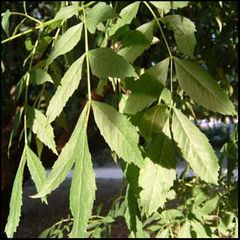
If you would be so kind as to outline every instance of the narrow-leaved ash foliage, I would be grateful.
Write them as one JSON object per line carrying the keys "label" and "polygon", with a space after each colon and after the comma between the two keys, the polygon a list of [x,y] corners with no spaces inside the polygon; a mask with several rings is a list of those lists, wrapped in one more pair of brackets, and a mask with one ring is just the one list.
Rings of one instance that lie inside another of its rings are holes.
{"label": "narrow-leaved ash foliage", "polygon": [[32,122],[32,130],[37,136],[42,143],[43,143],[57,155],[58,155],[56,148],[56,145],[54,139],[54,133],[53,129],[51,125],[47,120],[46,116],[39,110],[35,109],[31,107],[28,107],[28,117]]}
{"label": "narrow-leaved ash foliage", "polygon": [[178,146],[181,150],[182,155],[185,159],[190,165],[193,170],[196,174],[198,176],[203,180],[209,183],[217,184],[219,167],[218,160],[212,147],[209,143],[206,137],[187,117],[178,110],[174,108],[172,120],[172,127],[173,137]]}
{"label": "narrow-leaved ash foliage", "polygon": [[189,1],[150,1],[151,3],[152,4],[157,8],[161,10],[167,10],[181,8],[186,7],[188,5]]}
{"label": "narrow-leaved ash foliage", "polygon": [[129,163],[131,162],[138,166],[142,166],[143,160],[141,153],[138,146],[138,134],[136,128],[128,121],[126,117],[109,105],[105,103],[95,102],[97,101],[92,101],[92,104],[95,121],[101,133],[105,140],[108,144],[111,150],[115,151],[120,158]]}
{"label": "narrow-leaved ash foliage", "polygon": [[111,37],[118,29],[127,24],[130,24],[131,22],[136,16],[140,3],[141,2],[135,2],[133,3],[128,5],[124,8],[121,10],[120,15],[119,13],[120,18],[118,18],[117,22],[110,28],[109,28],[108,32]]}
{"label": "narrow-leaved ash foliage", "polygon": [[191,220],[191,222],[190,222],[193,229],[196,232],[197,238],[209,238],[209,237],[205,229],[201,223],[195,220]]}
{"label": "narrow-leaved ash foliage", "polygon": [[186,221],[181,227],[178,233],[177,238],[186,238],[184,239],[188,238],[192,238],[190,230],[191,226],[189,221]]}
{"label": "narrow-leaved ash foliage", "polygon": [[140,170],[139,180],[139,184],[143,189],[140,193],[141,205],[143,206],[143,210],[146,214],[148,216],[155,212],[159,207],[163,207],[166,201],[167,197],[167,193],[172,186],[174,181],[176,177],[176,169],[175,155],[173,149],[172,141],[167,136],[162,133],[158,133],[160,134],[154,136],[147,152],[146,157],[144,161],[144,166]]}
{"label": "narrow-leaved ash foliage", "polygon": [[104,79],[110,77],[124,78],[129,77],[137,77],[137,75],[132,65],[131,65],[121,56],[115,53],[112,49],[108,48],[99,48],[91,50],[88,53],[92,73],[99,78],[103,78]]}
{"label": "narrow-leaved ash foliage", "polygon": [[[27,164],[32,178],[35,184],[37,191],[39,191],[43,184],[46,178],[46,173],[44,168],[40,160],[35,153],[31,150],[29,146],[26,146],[26,152]],[[47,200],[48,199],[44,198],[41,200],[47,204]]]}
{"label": "narrow-leaved ash foliage", "polygon": [[[74,219],[73,226],[70,236],[72,238],[81,237],[81,238],[85,237],[88,220],[91,215],[93,204],[95,197],[96,184],[95,183],[95,175],[92,164],[91,157],[88,146],[87,135],[87,121],[88,117],[83,119],[86,122],[83,122],[79,138],[77,144],[76,148],[78,148],[79,153],[76,157],[74,171],[71,185],[70,194],[70,208]],[[89,116],[89,108],[87,114]]]}
{"label": "narrow-leaved ash foliage", "polygon": [[180,15],[169,15],[162,18],[162,20],[166,26],[170,29],[174,31],[174,37],[176,41],[179,50],[183,53],[191,57],[193,57],[194,53],[194,49],[196,44],[196,39],[194,33],[196,30],[195,26],[193,22],[187,18]]}
{"label": "narrow-leaved ash foliage", "polygon": [[42,69],[33,68],[29,73],[30,73],[30,84],[34,84],[39,85],[46,83],[44,82],[49,82],[53,83],[53,81],[51,77],[47,72]]}
{"label": "narrow-leaved ash foliage", "polygon": [[166,83],[169,63],[169,57],[146,70],[146,72],[140,76],[140,79],[132,82],[130,87],[131,93],[128,97],[125,104],[124,113],[130,114],[134,114],[142,110],[146,107],[153,103],[154,101],[158,99],[165,84]]}
{"label": "narrow-leaved ash foliage", "polygon": [[112,7],[103,2],[99,2],[92,8],[90,10],[87,15],[87,27],[90,33],[94,33],[98,24],[108,19],[111,19],[118,16]]}
{"label": "narrow-leaved ash foliage", "polygon": [[124,57],[129,63],[133,63],[139,56],[141,56],[144,51],[150,47],[153,37],[153,29],[155,24],[155,20],[153,20],[140,26],[136,29],[138,31],[142,33],[146,38],[149,42],[147,43],[137,45],[129,46],[123,48],[118,51],[118,54]]}
{"label": "narrow-leaved ash foliage", "polygon": [[87,120],[88,104],[84,107],[84,108],[81,114],[74,130],[69,140],[62,150],[61,153],[56,161],[53,166],[52,170],[48,176],[47,177],[45,182],[37,195],[31,196],[34,198],[38,198],[43,197],[50,193],[58,187],[64,180],[71,169],[76,159],[80,158],[79,154],[81,154],[81,148],[79,145],[79,140],[81,137],[81,132],[84,125]]}
{"label": "narrow-leaved ash foliage", "polygon": [[62,8],[59,10],[54,18],[56,20],[63,19],[65,20],[72,17],[74,14],[78,13],[78,12],[80,8],[81,7],[74,5],[70,5],[72,6],[67,6]]}
{"label": "narrow-leaved ash foliage", "polygon": [[48,122],[51,122],[55,120],[55,119],[62,111],[67,102],[74,92],[78,87],[82,76],[82,67],[85,56],[85,54],[78,59],[73,63],[64,75],[61,81],[61,82],[52,98],[49,103],[46,114],[47,116]]}
{"label": "narrow-leaved ash foliage", "polygon": [[195,101],[199,104],[208,109],[214,112],[218,112],[224,114],[235,115],[236,113],[233,103],[229,99],[227,95],[223,92],[217,83],[215,79],[212,78],[209,74],[194,63],[174,57],[175,66],[176,70],[177,78],[179,82],[181,88]]}
{"label": "narrow-leaved ash foliage", "polygon": [[20,218],[21,214],[22,198],[22,191],[23,177],[24,169],[26,161],[26,146],[25,146],[22,154],[18,169],[15,178],[13,185],[10,202],[9,208],[10,210],[5,228],[5,232],[8,238],[12,238],[14,233],[16,230],[19,223]]}
{"label": "narrow-leaved ash foliage", "polygon": [[52,52],[47,60],[46,65],[50,65],[55,58],[68,52],[74,48],[80,40],[81,39],[83,23],[79,23],[79,24],[69,28],[58,40]]}

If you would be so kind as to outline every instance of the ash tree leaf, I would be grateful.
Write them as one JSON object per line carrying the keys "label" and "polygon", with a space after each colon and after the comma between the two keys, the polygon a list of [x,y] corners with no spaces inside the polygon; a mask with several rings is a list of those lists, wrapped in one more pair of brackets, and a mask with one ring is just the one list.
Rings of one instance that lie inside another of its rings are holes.
{"label": "ash tree leaf", "polygon": [[30,83],[33,84],[40,85],[46,83],[44,82],[49,82],[53,83],[53,81],[50,75],[45,71],[41,69],[40,69],[35,68],[30,71]]}
{"label": "ash tree leaf", "polygon": [[156,105],[146,110],[141,117],[140,121],[139,122],[139,130],[146,140],[150,140],[151,136],[154,134],[161,132],[165,124],[169,114],[169,112],[166,106],[164,105]]}
{"label": "ash tree leaf", "polygon": [[[45,170],[40,160],[35,153],[31,150],[29,146],[26,146],[26,152],[27,164],[32,178],[36,186],[37,191],[39,191],[43,184],[46,178],[46,175]],[[44,198],[41,200],[47,204],[47,200],[48,199]]]}
{"label": "ash tree leaf", "polygon": [[[160,95],[163,88],[166,82],[167,78],[169,62],[169,58],[166,59],[148,69],[143,75],[141,75],[139,80],[133,81],[133,79],[130,88],[131,92],[132,92],[126,101],[124,111],[124,113],[130,114],[134,114],[142,110],[146,107],[153,103]],[[130,78],[129,81],[131,81]]]}
{"label": "ash tree leaf", "polygon": [[105,103],[95,102],[97,101],[92,101],[92,104],[95,121],[101,133],[105,140],[108,144],[112,151],[115,151],[120,158],[129,163],[131,162],[136,165],[140,167],[143,163],[143,159],[140,151],[138,145],[138,134],[136,129],[127,119],[127,118],[112,107]]}
{"label": "ash tree leaf", "polygon": [[64,54],[68,52],[74,48],[80,40],[81,38],[82,33],[82,29],[83,23],[80,23],[71,27],[62,35],[61,36],[56,43],[56,44],[53,50],[48,58],[46,62],[46,65],[50,65],[53,61],[55,59],[59,56]]}
{"label": "ash tree leaf", "polygon": [[137,75],[132,65],[131,65],[121,56],[117,54],[112,50],[108,48],[98,48],[96,49],[90,50],[88,53],[91,69],[92,73],[99,78],[106,79],[104,78],[111,77],[123,78],[128,77],[137,77]]}
{"label": "ash tree leaf", "polygon": [[93,34],[96,30],[97,25],[102,22],[108,20],[106,19],[111,19],[118,16],[112,7],[111,7],[104,2],[99,2],[92,8],[90,10],[87,15],[87,27],[89,31],[89,32]]}
{"label": "ash tree leaf", "polygon": [[191,226],[189,221],[186,221],[182,226],[179,231],[177,237],[178,238],[192,238],[191,235],[190,230]]}
{"label": "ash tree leaf", "polygon": [[195,220],[191,220],[190,222],[193,229],[196,232],[197,238],[209,238],[209,237],[205,229],[202,224]]}
{"label": "ash tree leaf", "polygon": [[2,24],[2,28],[9,38],[9,18],[11,15],[11,13],[8,8],[5,13],[3,13],[1,24]]}
{"label": "ash tree leaf", "polygon": [[178,146],[181,150],[182,155],[185,159],[190,165],[193,170],[200,178],[206,182],[211,183],[217,184],[219,167],[218,160],[212,147],[209,143],[208,139],[185,115],[175,108],[174,109],[172,119],[172,127],[173,137]]}
{"label": "ash tree leaf", "polygon": [[229,100],[228,96],[224,93],[217,83],[216,80],[211,77],[206,71],[202,69],[197,65],[189,61],[181,59],[174,57],[174,61],[176,70],[177,77],[181,88],[195,101],[199,104],[208,109],[214,112],[218,112],[224,114],[235,115],[236,113],[233,103]]}
{"label": "ash tree leaf", "polygon": [[21,214],[22,198],[22,191],[23,177],[24,169],[26,162],[26,146],[25,146],[22,154],[20,162],[18,168],[13,185],[10,202],[9,208],[10,210],[5,228],[5,232],[8,238],[13,238],[13,235],[16,230],[19,223],[20,218]]}
{"label": "ash tree leaf", "polygon": [[84,54],[72,64],[64,75],[61,81],[61,82],[52,98],[49,103],[46,113],[49,122],[51,122],[55,120],[57,116],[61,113],[66,103],[71,96],[78,87],[79,84],[82,76],[82,67],[85,56],[85,54]]}
{"label": "ash tree leaf", "polygon": [[132,20],[136,17],[140,3],[139,1],[137,2],[135,2],[128,5],[124,8],[121,11],[119,15],[120,17],[114,25],[110,28],[109,29],[109,36],[112,36],[118,29],[127,24],[130,24]]}
{"label": "ash tree leaf", "polygon": [[176,41],[178,47],[181,52],[191,57],[193,57],[194,53],[194,49],[196,44],[196,40],[194,32],[197,31],[193,22],[187,18],[180,15],[170,15],[162,18],[163,23],[167,26],[167,28],[174,31],[174,37]]}
{"label": "ash tree leaf", "polygon": [[57,160],[54,164],[52,170],[48,176],[47,176],[46,180],[43,185],[38,194],[31,196],[33,198],[40,198],[45,196],[50,193],[54,190],[63,182],[73,165],[76,160],[76,159],[81,158],[81,151],[80,151],[82,147],[79,140],[81,137],[81,132],[83,128],[87,121],[88,115],[89,104],[86,104],[81,114],[74,130],[69,140],[62,150]]}
{"label": "ash tree leaf", "polygon": [[96,184],[95,183],[95,176],[92,164],[91,157],[88,146],[86,128],[87,130],[87,120],[83,124],[77,144],[79,148],[80,153],[77,159],[76,157],[74,171],[71,185],[70,194],[70,207],[73,217],[74,221],[73,222],[73,227],[69,237],[73,238],[80,237],[80,238],[85,237],[88,220],[91,215],[93,204],[95,197]]}
{"label": "ash tree leaf", "polygon": [[136,31],[141,32],[145,37],[145,42],[146,40],[148,41],[147,43],[141,42],[139,42],[139,44],[122,48],[118,52],[118,54],[124,57],[129,63],[133,63],[143,52],[151,46],[151,44],[153,37],[153,31],[155,23],[155,20],[154,20],[139,26],[136,30]]}
{"label": "ash tree leaf", "polygon": [[65,20],[72,17],[73,15],[77,14],[80,9],[81,9],[80,7],[75,5],[70,5],[72,6],[67,6],[62,8],[59,10],[54,18],[54,20],[57,20],[61,19]]}
{"label": "ash tree leaf", "polygon": [[217,207],[218,202],[219,200],[219,196],[217,196],[205,202],[202,208],[202,211],[205,212],[203,213],[207,215],[212,213]]}
{"label": "ash tree leaf", "polygon": [[28,107],[27,111],[28,113],[28,117],[31,123],[29,124],[32,126],[32,130],[37,136],[39,140],[43,143],[57,155],[58,155],[56,148],[56,145],[54,139],[54,133],[53,129],[51,125],[47,120],[46,116],[39,110],[35,109],[31,107]]}
{"label": "ash tree leaf", "polygon": [[140,187],[143,189],[140,193],[141,204],[146,215],[149,216],[154,212],[160,207],[162,208],[167,199],[167,194],[170,189],[173,185],[173,182],[176,178],[176,164],[175,159],[172,142],[166,135],[160,132],[160,133],[154,136],[148,149],[146,155],[144,166],[140,169],[139,182]]}

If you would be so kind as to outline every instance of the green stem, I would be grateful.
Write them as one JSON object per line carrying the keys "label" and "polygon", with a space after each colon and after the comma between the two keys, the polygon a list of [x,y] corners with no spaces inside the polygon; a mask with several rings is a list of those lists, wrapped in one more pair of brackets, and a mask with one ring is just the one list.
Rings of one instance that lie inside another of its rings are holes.
{"label": "green stem", "polygon": [[18,15],[23,16],[32,20],[38,23],[38,24],[42,24],[42,22],[30,16],[30,15],[17,12],[11,12],[12,15]]}
{"label": "green stem", "polygon": [[25,95],[24,106],[25,104],[24,113],[24,135],[25,145],[27,145],[27,104],[28,88],[30,75],[28,71],[26,78],[26,82]]}
{"label": "green stem", "polygon": [[89,49],[88,44],[88,36],[87,29],[86,16],[84,8],[83,9],[84,22],[85,38],[85,51],[86,57],[87,71],[87,75],[88,91],[88,98],[91,103],[91,88],[90,75],[90,71],[89,58],[88,53]]}

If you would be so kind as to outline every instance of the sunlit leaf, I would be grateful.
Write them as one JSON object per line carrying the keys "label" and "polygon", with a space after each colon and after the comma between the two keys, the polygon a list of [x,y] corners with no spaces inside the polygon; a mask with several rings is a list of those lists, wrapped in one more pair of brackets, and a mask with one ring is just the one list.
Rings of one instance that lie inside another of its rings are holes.
{"label": "sunlit leaf", "polygon": [[66,6],[62,8],[59,10],[54,18],[56,20],[63,19],[65,20],[72,17],[74,15],[79,12],[80,7],[75,5],[70,5],[72,6]]}
{"label": "sunlit leaf", "polygon": [[205,202],[202,208],[202,211],[207,215],[212,213],[217,207],[217,205],[219,200],[219,196],[217,196]]}
{"label": "sunlit leaf", "polygon": [[195,232],[196,232],[197,238],[209,238],[209,237],[205,229],[204,230],[204,226],[199,222],[195,220],[191,220],[193,221],[190,221],[192,227]]}
{"label": "sunlit leaf", "polygon": [[[40,160],[35,153],[31,150],[29,146],[26,146],[26,152],[27,164],[32,178],[35,184],[37,191],[39,191],[43,184],[46,178],[46,173],[44,168]],[[47,203],[47,199],[43,197],[42,201],[46,203]]]}
{"label": "sunlit leaf", "polygon": [[24,148],[20,162],[18,168],[13,185],[10,202],[9,207],[10,211],[8,216],[7,223],[5,227],[5,232],[8,238],[13,238],[13,235],[16,230],[19,223],[20,218],[21,214],[22,198],[22,191],[23,177],[24,169],[26,161],[26,148]]}
{"label": "sunlit leaf", "polygon": [[2,28],[7,35],[8,37],[9,35],[9,17],[11,16],[11,12],[9,10],[8,8],[2,17],[2,22],[1,20]]}
{"label": "sunlit leaf", "polygon": [[77,44],[80,41],[82,33],[82,29],[83,23],[80,23],[71,27],[62,35],[61,36],[56,43],[54,48],[49,57],[47,60],[46,65],[50,65],[54,59],[58,58],[57,57],[66,53],[73,49]]}
{"label": "sunlit leaf", "polygon": [[60,114],[69,98],[70,98],[78,86],[82,77],[82,66],[85,56],[85,54],[84,54],[72,64],[68,70],[67,70],[62,79],[61,82],[52,98],[48,106],[46,114],[49,122],[50,122],[54,121],[56,117]]}
{"label": "sunlit leaf", "polygon": [[35,109],[31,107],[28,107],[28,118],[32,121],[31,126],[32,124],[32,130],[37,136],[42,143],[43,143],[57,155],[58,155],[56,148],[56,145],[54,139],[54,133],[53,129],[51,125],[47,120],[46,116],[39,110]]}
{"label": "sunlit leaf", "polygon": [[234,115],[236,114],[233,103],[229,99],[227,95],[223,92],[217,83],[216,80],[211,77],[208,73],[192,62],[174,57],[175,64],[177,77],[180,85],[183,90],[195,101],[199,104],[210,110],[214,112],[218,112],[224,114]]}
{"label": "sunlit leaf", "polygon": [[86,124],[87,120],[87,114],[89,106],[88,107],[88,103],[84,108],[81,114],[74,130],[69,140],[62,150],[61,153],[56,161],[53,166],[52,170],[48,176],[43,186],[40,190],[39,193],[31,197],[36,198],[43,197],[50,193],[58,187],[64,180],[72,167],[74,163],[81,155],[79,156],[81,153],[80,149],[83,147],[79,145],[79,139],[81,136],[81,132],[84,125]]}
{"label": "sunlit leaf", "polygon": [[138,147],[138,135],[135,127],[129,122],[125,116],[120,113],[108,104],[94,101],[92,103],[94,117],[97,125],[106,142],[107,142],[112,151],[115,151],[118,155],[121,158],[125,161],[130,163],[131,162],[138,166],[141,166],[143,162],[143,159],[140,151]]}
{"label": "sunlit leaf", "polygon": [[96,184],[95,183],[95,176],[91,160],[91,156],[88,148],[87,135],[86,128],[87,130],[87,122],[85,118],[85,122],[83,122],[79,138],[78,139],[79,154],[76,158],[73,176],[71,185],[70,194],[70,208],[74,219],[73,226],[70,237],[85,237],[86,229],[89,217],[90,217],[95,197]]}
{"label": "sunlit leaf", "polygon": [[191,226],[189,221],[186,221],[182,226],[179,231],[177,237],[178,238],[186,238],[184,239],[188,238],[192,238],[191,235],[190,230]]}
{"label": "sunlit leaf", "polygon": [[94,33],[98,24],[108,19],[113,19],[111,18],[117,17],[117,15],[113,8],[103,2],[99,2],[92,8],[90,10],[87,15],[87,27],[90,33]]}
{"label": "sunlit leaf", "polygon": [[89,59],[92,73],[99,78],[103,79],[109,77],[125,78],[126,77],[137,77],[137,75],[132,65],[131,65],[121,56],[113,52],[111,49],[107,48],[98,48],[92,50],[88,52],[89,56]]}
{"label": "sunlit leaf", "polygon": [[173,137],[178,146],[181,150],[181,154],[190,165],[193,170],[196,174],[198,176],[203,180],[209,183],[217,184],[218,176],[218,172],[219,168],[218,159],[216,156],[214,151],[207,138],[185,115],[175,108],[174,108],[172,120],[172,127]]}

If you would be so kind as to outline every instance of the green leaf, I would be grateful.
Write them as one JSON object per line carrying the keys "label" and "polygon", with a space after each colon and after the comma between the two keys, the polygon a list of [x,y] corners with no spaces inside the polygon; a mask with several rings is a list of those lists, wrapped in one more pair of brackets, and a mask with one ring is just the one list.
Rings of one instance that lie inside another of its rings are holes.
{"label": "green leaf", "polygon": [[9,206],[10,210],[5,228],[5,232],[8,238],[13,238],[13,235],[16,230],[19,223],[21,213],[22,199],[22,191],[23,177],[24,169],[26,161],[26,150],[25,146],[21,157],[21,159],[18,168],[13,185],[10,202]]}
{"label": "green leaf", "polygon": [[139,6],[140,2],[135,2],[128,5],[124,8],[121,11],[119,15],[120,15],[120,17],[114,25],[110,28],[109,29],[109,36],[111,36],[121,27],[127,24],[130,24],[131,22],[136,16]]}
{"label": "green leaf", "polygon": [[26,86],[27,79],[29,76],[28,77],[29,73],[30,72],[26,72],[21,78],[19,82],[17,83],[15,93],[15,100],[17,101],[21,95]]}
{"label": "green leaf", "polygon": [[212,213],[217,207],[218,202],[219,200],[219,196],[217,196],[211,199],[206,202],[205,203],[202,208],[202,211],[207,215]]}
{"label": "green leaf", "polygon": [[2,23],[2,28],[9,38],[9,18],[11,15],[11,13],[8,8],[2,17],[1,25]]}
{"label": "green leaf", "polygon": [[195,64],[189,61],[184,60],[174,57],[175,66],[176,70],[177,77],[181,88],[195,101],[199,104],[210,110],[214,112],[218,112],[224,114],[235,115],[236,113],[233,103],[229,99],[227,95],[223,92],[217,83],[215,79],[214,79],[205,71]]}
{"label": "green leaf", "polygon": [[203,180],[209,183],[217,184],[219,167],[218,160],[212,147],[209,143],[207,138],[188,118],[178,110],[174,108],[172,120],[172,127],[173,137],[179,148],[181,149],[182,155],[185,159],[190,165],[193,170],[196,174],[198,176]]}
{"label": "green leaf", "polygon": [[[45,170],[40,160],[35,153],[31,150],[29,146],[26,146],[26,152],[27,164],[32,178],[35,184],[37,191],[39,191],[43,184],[46,178],[46,175]],[[47,200],[48,199],[44,198],[41,200],[47,204]]]}
{"label": "green leaf", "polygon": [[178,233],[177,238],[193,238],[191,237],[190,228],[191,226],[189,221],[186,221],[180,229]]}
{"label": "green leaf", "polygon": [[99,2],[92,8],[90,10],[87,15],[87,27],[90,33],[94,33],[98,24],[102,22],[108,20],[106,19],[111,19],[118,16],[112,7],[103,2]]}
{"label": "green leaf", "polygon": [[44,82],[49,82],[53,83],[53,81],[50,75],[45,71],[41,69],[37,69],[35,68],[30,71],[30,83],[33,84],[40,85],[46,83]]}
{"label": "green leaf", "polygon": [[157,105],[150,108],[146,111],[143,114],[141,118],[138,126],[139,126],[140,133],[143,135],[146,140],[150,140],[150,139],[153,134],[161,132],[161,131],[163,128],[168,117],[169,112],[166,106],[164,105]]}
{"label": "green leaf", "polygon": [[169,229],[167,228],[163,230],[162,229],[157,233],[156,238],[169,238]]}
{"label": "green leaf", "polygon": [[167,10],[181,8],[186,7],[188,5],[189,1],[150,1],[152,5],[153,4],[156,8],[163,10]]}
{"label": "green leaf", "polygon": [[62,19],[65,20],[72,17],[74,15],[80,10],[80,7],[75,5],[70,5],[72,6],[67,6],[62,8],[59,10],[54,18],[56,20]]}
{"label": "green leaf", "polygon": [[129,163],[132,162],[137,166],[141,166],[143,162],[143,159],[140,151],[138,147],[138,134],[136,129],[127,119],[127,118],[112,107],[105,103],[102,103],[94,101],[92,103],[94,117],[97,125],[106,142],[107,142],[111,149],[111,150],[116,152],[120,158]]}
{"label": "green leaf", "polygon": [[130,114],[134,114],[142,110],[146,107],[153,103],[160,95],[163,88],[165,84],[167,79],[169,60],[169,58],[166,59],[148,69],[143,75],[141,75],[139,80],[133,81],[132,80],[131,86],[127,87],[131,90],[131,94],[126,101],[124,111],[124,113]]}
{"label": "green leaf", "polygon": [[95,197],[96,184],[95,183],[95,176],[91,160],[91,156],[89,152],[86,128],[87,130],[87,119],[83,119],[86,121],[83,123],[77,145],[78,145],[80,151],[76,159],[70,192],[70,208],[74,219],[73,226],[70,236],[72,238],[80,237],[81,238],[85,236],[88,220],[91,215],[93,204]]}
{"label": "green leaf", "polygon": [[31,107],[28,107],[28,118],[32,120],[32,130],[37,136],[42,143],[43,143],[57,155],[58,155],[56,148],[56,145],[54,139],[54,132],[52,127],[51,124],[47,122],[47,119],[44,114],[40,111]]}
{"label": "green leaf", "polygon": [[137,77],[137,75],[132,65],[131,65],[121,56],[113,52],[111,49],[107,48],[98,48],[92,50],[88,52],[91,69],[92,73],[99,78],[103,79],[109,77],[125,78],[126,77]]}
{"label": "green leaf", "polygon": [[62,150],[57,160],[54,164],[52,170],[48,176],[43,186],[40,190],[38,194],[30,197],[35,198],[43,197],[50,193],[54,190],[63,182],[73,165],[76,159],[80,158],[79,157],[81,147],[79,144],[79,139],[81,136],[81,132],[83,127],[86,123],[87,119],[87,113],[89,108],[89,104],[87,104],[84,108],[81,114],[74,130],[69,140]]}
{"label": "green leaf", "polygon": [[133,63],[137,58],[137,57],[141,56],[144,51],[150,47],[153,37],[153,29],[155,24],[155,20],[153,20],[140,26],[136,29],[138,31],[142,33],[146,38],[147,41],[148,39],[148,43],[141,42],[141,44],[122,48],[118,52],[118,54],[124,57],[128,62]]}
{"label": "green leaf", "polygon": [[181,52],[191,57],[193,57],[194,53],[194,49],[196,44],[196,41],[194,33],[196,31],[194,23],[190,20],[180,15],[170,15],[163,18],[162,19],[163,23],[167,26],[167,28],[174,31],[174,36],[178,47]]}
{"label": "green leaf", "polygon": [[61,83],[58,87],[55,93],[49,103],[46,114],[49,122],[50,122],[54,121],[56,117],[60,114],[69,98],[70,98],[76,89],[77,89],[81,79],[82,75],[82,67],[85,56],[85,54],[78,59],[73,63],[64,75],[61,81]]}
{"label": "green leaf", "polygon": [[146,213],[147,217],[157,210],[160,206],[162,209],[167,198],[167,194],[169,190],[173,185],[173,181],[175,180],[176,176],[176,164],[175,159],[172,142],[168,137],[161,133],[157,134],[159,135],[155,135],[147,151],[146,156],[144,163],[144,166],[140,169],[139,182],[140,187],[143,189],[140,193],[141,204],[145,213]]}
{"label": "green leaf", "polygon": [[192,227],[195,232],[196,232],[197,238],[209,238],[209,236],[208,236],[206,231],[202,224],[200,222],[193,220],[191,221],[190,222]]}
{"label": "green leaf", "polygon": [[82,29],[83,23],[79,23],[79,24],[73,26],[68,29],[59,39],[56,43],[56,44],[48,59],[47,60],[46,65],[50,65],[53,61],[57,57],[66,53],[73,49],[77,44],[80,41],[82,33]]}

